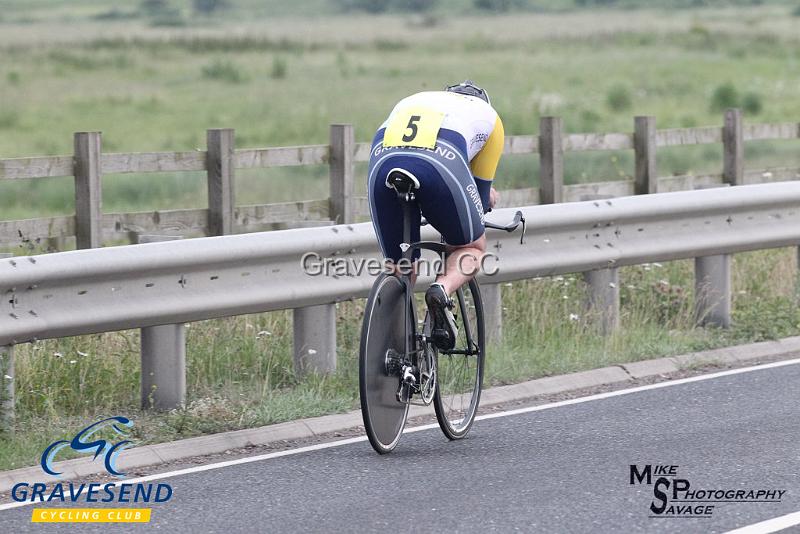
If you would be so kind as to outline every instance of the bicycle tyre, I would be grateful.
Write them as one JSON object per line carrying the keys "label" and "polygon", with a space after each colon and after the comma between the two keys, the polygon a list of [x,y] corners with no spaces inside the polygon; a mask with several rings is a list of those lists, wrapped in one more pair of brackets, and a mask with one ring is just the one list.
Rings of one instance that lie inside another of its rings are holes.
{"label": "bicycle tyre", "polygon": [[455,350],[467,351],[471,343],[474,354],[470,355],[448,353],[451,351],[437,351],[436,361],[437,383],[434,398],[434,407],[438,423],[445,436],[451,440],[461,439],[467,435],[474,422],[480,400],[485,358],[485,329],[482,300],[477,282],[473,280],[457,292],[455,313],[459,315],[457,322],[459,329]]}
{"label": "bicycle tyre", "polygon": [[362,328],[359,356],[359,386],[362,415],[367,436],[372,447],[381,455],[392,451],[398,443],[404,429],[409,405],[397,400],[396,395],[399,384],[399,377],[387,375],[385,361],[387,350],[392,349],[402,354],[405,350],[403,317],[404,313],[404,291],[403,284],[397,277],[382,273],[374,284],[367,301]]}

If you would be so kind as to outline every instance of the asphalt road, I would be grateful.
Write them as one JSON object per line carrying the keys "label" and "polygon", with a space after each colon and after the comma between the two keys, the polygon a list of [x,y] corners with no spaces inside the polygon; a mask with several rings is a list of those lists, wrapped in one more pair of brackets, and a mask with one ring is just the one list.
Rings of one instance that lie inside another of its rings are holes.
{"label": "asphalt road", "polygon": [[[437,428],[405,435],[394,453],[378,457],[366,441],[170,478],[175,497],[169,503],[154,506],[151,525],[54,525],[30,524],[32,506],[0,512],[0,532],[101,531],[141,531],[153,529],[176,533],[303,532],[721,532],[800,510],[800,402],[800,365],[794,364],[479,421],[468,439],[449,443]],[[710,518],[651,518],[650,502],[660,504],[651,485],[630,483],[630,464],[665,464],[678,466],[676,478],[688,480],[694,490],[786,490],[779,502],[718,502]]]}

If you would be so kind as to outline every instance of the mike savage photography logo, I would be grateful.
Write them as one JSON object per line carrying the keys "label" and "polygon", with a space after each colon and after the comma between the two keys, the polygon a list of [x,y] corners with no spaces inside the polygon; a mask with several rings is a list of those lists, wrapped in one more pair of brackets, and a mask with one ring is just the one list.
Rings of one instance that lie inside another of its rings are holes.
{"label": "mike savage photography logo", "polygon": [[[16,502],[68,504],[74,507],[64,508],[52,507],[34,508],[31,522],[87,523],[91,522],[114,523],[149,523],[152,509],[141,507],[109,507],[134,504],[165,503],[172,499],[174,489],[167,483],[89,482],[69,482],[55,481],[50,483],[36,482],[19,482],[12,487],[11,497]],[[82,454],[91,455],[91,461],[100,461],[108,474],[119,479],[125,479],[125,474],[116,465],[119,454],[134,444],[128,437],[134,422],[125,417],[115,416],[95,422],[76,433],[72,439],[56,441],[45,448],[40,459],[41,469],[49,476],[58,480],[63,473],[54,462],[60,451],[70,450]],[[94,507],[81,507],[90,504]]]}
{"label": "mike savage photography logo", "polygon": [[679,475],[679,465],[646,464],[642,466],[631,464],[629,468],[629,485],[646,485],[652,487],[653,498],[649,506],[649,518],[710,518],[716,513],[717,509],[731,503],[744,504],[779,504],[786,493],[785,489],[762,487],[749,488],[740,486],[735,488],[710,486],[694,486],[685,475]]}

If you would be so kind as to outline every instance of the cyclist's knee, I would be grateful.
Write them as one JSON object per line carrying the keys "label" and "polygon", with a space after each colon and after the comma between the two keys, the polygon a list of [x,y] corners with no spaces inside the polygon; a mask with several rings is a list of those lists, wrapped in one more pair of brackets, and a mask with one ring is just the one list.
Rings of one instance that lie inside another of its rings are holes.
{"label": "cyclist's knee", "polygon": [[481,237],[469,243],[461,245],[449,245],[448,248],[451,254],[456,252],[461,249],[476,249],[483,253],[486,249],[486,239],[484,234]]}

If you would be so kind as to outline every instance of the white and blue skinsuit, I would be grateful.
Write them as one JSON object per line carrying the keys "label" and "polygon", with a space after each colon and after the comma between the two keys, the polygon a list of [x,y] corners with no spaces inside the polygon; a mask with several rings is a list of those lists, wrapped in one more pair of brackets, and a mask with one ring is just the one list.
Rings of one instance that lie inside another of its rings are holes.
{"label": "white and blue skinsuit", "polygon": [[398,261],[402,254],[399,246],[402,241],[402,208],[393,189],[386,186],[387,175],[392,169],[401,168],[413,174],[421,183],[415,198],[421,210],[412,210],[412,241],[419,241],[420,216],[424,216],[443,236],[447,244],[456,246],[469,244],[484,234],[484,206],[489,206],[489,194],[504,145],[504,132],[501,120],[492,106],[480,98],[444,91],[420,92],[401,100],[378,130],[373,140],[368,171],[368,197],[373,224],[385,257]]}

